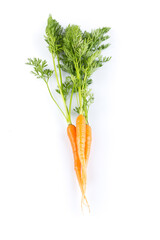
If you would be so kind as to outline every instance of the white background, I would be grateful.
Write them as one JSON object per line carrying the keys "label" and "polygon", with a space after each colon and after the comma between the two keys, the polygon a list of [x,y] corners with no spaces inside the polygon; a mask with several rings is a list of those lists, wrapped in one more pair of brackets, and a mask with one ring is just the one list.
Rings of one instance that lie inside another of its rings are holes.
{"label": "white background", "polygon": [[[159,1],[136,0],[132,1],[123,0],[97,1],[50,0],[40,1],[15,1],[2,1],[0,8],[0,148],[0,240],[7,240],[89,239],[93,238],[113,240],[143,240],[160,240],[160,235],[160,26]],[[73,161],[71,149],[66,132],[67,125],[51,99],[43,82],[30,74],[30,68],[25,63],[28,57],[40,57],[52,62],[43,37],[47,20],[49,13],[65,27],[70,23],[80,25],[84,29],[89,30],[99,27],[107,26],[111,27],[109,43],[113,44],[104,52],[108,56],[112,56],[112,60],[93,75],[93,89],[95,96],[95,103],[90,107],[89,117],[93,133],[93,140],[90,161],[88,167],[88,176],[87,195],[91,210],[90,216],[87,212],[82,216],[80,205],[81,197],[73,167]]]}

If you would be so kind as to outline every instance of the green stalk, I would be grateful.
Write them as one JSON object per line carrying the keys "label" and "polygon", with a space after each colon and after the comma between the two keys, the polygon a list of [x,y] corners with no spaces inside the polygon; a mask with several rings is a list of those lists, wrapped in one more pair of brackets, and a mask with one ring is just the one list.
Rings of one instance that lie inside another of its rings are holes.
{"label": "green stalk", "polygon": [[67,121],[68,122],[67,118],[63,111],[60,107],[57,102],[54,98],[50,90],[48,83],[45,81],[47,86],[47,88],[52,99],[55,103],[63,115]]}
{"label": "green stalk", "polygon": [[69,116],[71,116],[71,109],[72,101],[74,90],[74,86],[73,86],[70,99],[69,110]]}
{"label": "green stalk", "polygon": [[[87,75],[87,71],[86,69],[84,78],[83,82],[82,91],[85,87],[87,90],[87,83],[86,85]],[[87,124],[88,122],[88,110],[86,105],[84,103],[84,109],[86,121]]]}
{"label": "green stalk", "polygon": [[88,124],[88,110],[86,106],[86,104],[84,108],[84,109],[86,121],[86,124]]}
{"label": "green stalk", "polygon": [[82,87],[82,91],[86,86],[87,74],[87,69],[85,72],[84,81],[82,82],[84,82]]}
{"label": "green stalk", "polygon": [[78,87],[79,96],[80,110],[80,114],[84,113],[83,112],[82,107],[82,98],[81,91],[81,87]]}
{"label": "green stalk", "polygon": [[79,99],[80,110],[80,114],[84,113],[83,112],[82,105],[82,100],[81,87],[81,80],[79,72],[78,64],[77,60],[74,64],[75,66],[77,77],[78,81],[79,79],[79,84],[80,86],[78,87]]}
{"label": "green stalk", "polygon": [[60,93],[61,94],[65,109],[67,118],[67,123],[70,124],[71,124],[71,118],[70,118],[68,110],[64,96],[59,82],[57,71],[55,62],[55,58],[52,52],[52,57],[53,61],[54,69],[57,82]]}

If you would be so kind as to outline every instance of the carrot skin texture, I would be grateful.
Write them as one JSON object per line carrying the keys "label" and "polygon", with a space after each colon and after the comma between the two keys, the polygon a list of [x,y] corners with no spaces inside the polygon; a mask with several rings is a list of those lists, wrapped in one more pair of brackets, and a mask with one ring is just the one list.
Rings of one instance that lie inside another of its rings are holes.
{"label": "carrot skin texture", "polygon": [[86,164],[87,166],[88,162],[90,154],[92,139],[92,130],[90,125],[86,124],[86,137],[85,152],[85,157]]}
{"label": "carrot skin texture", "polygon": [[68,124],[67,130],[67,134],[70,141],[73,153],[74,161],[74,169],[76,173],[77,178],[82,194],[84,194],[83,187],[83,185],[81,175],[81,164],[78,154],[77,150],[76,137],[76,127],[74,125],[70,124],[69,126]]}

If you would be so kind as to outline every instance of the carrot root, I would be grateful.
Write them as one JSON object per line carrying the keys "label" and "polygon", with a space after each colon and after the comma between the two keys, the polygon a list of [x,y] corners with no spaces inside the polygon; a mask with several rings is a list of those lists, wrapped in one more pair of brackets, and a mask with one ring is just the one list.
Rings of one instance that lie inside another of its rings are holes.
{"label": "carrot root", "polygon": [[69,126],[68,124],[67,130],[67,134],[69,138],[72,148],[74,160],[74,169],[76,173],[77,178],[80,188],[82,195],[81,206],[81,208],[84,203],[85,200],[86,205],[89,206],[87,199],[85,195],[85,187],[82,175],[83,170],[82,172],[82,170],[81,163],[78,155],[76,139],[76,127],[74,125],[70,124]]}
{"label": "carrot root", "polygon": [[87,177],[86,172],[85,155],[85,150],[86,134],[86,122],[85,117],[81,114],[77,117],[76,122],[76,138],[78,154],[81,164],[82,172],[82,180],[84,188],[84,194],[86,190],[86,181]]}

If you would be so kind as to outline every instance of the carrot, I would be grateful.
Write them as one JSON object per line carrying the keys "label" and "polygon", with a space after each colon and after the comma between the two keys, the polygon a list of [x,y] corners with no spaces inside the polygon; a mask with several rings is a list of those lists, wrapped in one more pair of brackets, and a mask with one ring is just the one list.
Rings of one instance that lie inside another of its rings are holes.
{"label": "carrot", "polygon": [[82,203],[83,203],[83,199],[84,198],[89,209],[90,210],[88,202],[84,192],[83,184],[81,176],[81,164],[78,154],[76,140],[76,127],[74,125],[70,124],[69,124],[67,128],[67,134],[69,138],[72,148],[74,159],[74,169],[76,173],[77,178],[82,194],[83,197],[82,199]]}
{"label": "carrot", "polygon": [[85,152],[85,156],[86,166],[88,163],[90,153],[92,138],[92,130],[90,126],[91,125],[86,124],[86,137]]}
{"label": "carrot", "polygon": [[86,171],[85,154],[85,150],[86,134],[86,122],[85,117],[81,114],[77,117],[76,122],[76,137],[77,147],[78,153],[82,168],[82,180],[84,188],[84,192],[86,189],[86,180],[87,176]]}
{"label": "carrot", "polygon": [[69,138],[72,148],[74,160],[74,169],[76,173],[79,185],[82,193],[83,193],[83,186],[81,178],[81,163],[78,156],[76,141],[76,127],[74,125],[70,124],[69,124],[67,128],[67,134]]}

